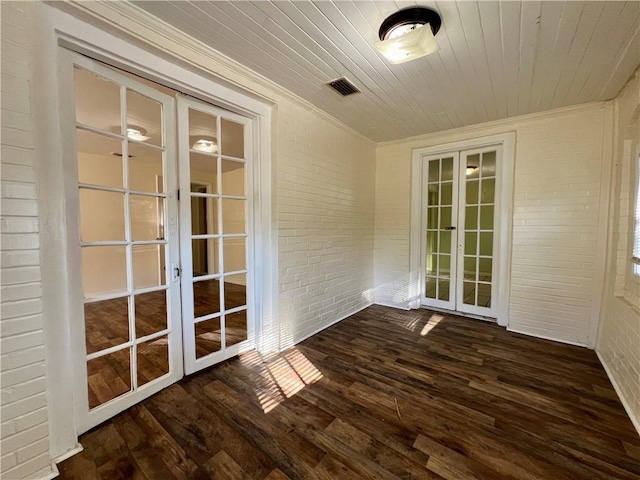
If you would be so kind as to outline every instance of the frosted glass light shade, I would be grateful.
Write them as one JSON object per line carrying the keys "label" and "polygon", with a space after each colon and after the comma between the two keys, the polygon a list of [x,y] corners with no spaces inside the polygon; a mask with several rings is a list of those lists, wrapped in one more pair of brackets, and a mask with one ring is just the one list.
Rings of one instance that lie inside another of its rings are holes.
{"label": "frosted glass light shade", "polygon": [[432,53],[438,50],[438,46],[431,28],[428,23],[423,25],[418,25],[412,30],[399,36],[378,42],[374,44],[377,50],[386,57],[389,62],[393,64],[398,64],[413,60]]}

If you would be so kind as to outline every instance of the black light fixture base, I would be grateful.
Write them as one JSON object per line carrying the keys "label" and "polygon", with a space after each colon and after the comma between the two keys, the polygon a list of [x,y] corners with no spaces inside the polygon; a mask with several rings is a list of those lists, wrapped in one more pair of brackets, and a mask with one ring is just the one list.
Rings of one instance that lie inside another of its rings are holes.
{"label": "black light fixture base", "polygon": [[385,19],[381,25],[379,31],[379,40],[387,40],[388,36],[395,28],[406,25],[415,24],[424,24],[429,23],[434,35],[439,31],[442,22],[439,14],[435,11],[429,8],[423,7],[410,7],[396,12]]}

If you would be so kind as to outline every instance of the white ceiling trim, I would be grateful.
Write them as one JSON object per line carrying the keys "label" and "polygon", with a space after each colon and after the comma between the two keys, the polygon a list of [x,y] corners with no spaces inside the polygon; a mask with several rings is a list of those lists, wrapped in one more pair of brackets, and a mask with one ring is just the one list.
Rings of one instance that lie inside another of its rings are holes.
{"label": "white ceiling trim", "polygon": [[519,123],[527,121],[536,120],[548,119],[560,116],[569,115],[578,113],[604,109],[606,105],[612,103],[613,100],[602,102],[591,102],[572,106],[562,107],[550,110],[506,118],[452,129],[424,134],[400,139],[377,143],[377,147],[385,147],[408,143],[418,142],[422,141],[428,143],[444,136],[453,136],[458,134],[471,135],[477,132],[484,134],[489,130],[499,130],[506,131],[515,127]]}

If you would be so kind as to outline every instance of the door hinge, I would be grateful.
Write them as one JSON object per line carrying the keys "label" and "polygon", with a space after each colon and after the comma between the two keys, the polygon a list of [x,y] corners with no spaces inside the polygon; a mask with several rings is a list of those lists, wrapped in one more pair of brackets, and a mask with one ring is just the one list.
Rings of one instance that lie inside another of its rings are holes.
{"label": "door hinge", "polygon": [[180,189],[178,189],[177,192],[177,199],[179,202],[180,198]]}

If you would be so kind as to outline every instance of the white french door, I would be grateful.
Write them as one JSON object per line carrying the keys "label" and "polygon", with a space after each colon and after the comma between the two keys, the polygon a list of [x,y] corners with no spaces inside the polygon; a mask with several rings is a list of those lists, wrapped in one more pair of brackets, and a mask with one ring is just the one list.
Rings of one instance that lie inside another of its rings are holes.
{"label": "white french door", "polygon": [[68,205],[69,230],[72,270],[82,272],[73,281],[78,283],[73,294],[81,308],[74,317],[78,319],[71,333],[77,373],[74,398],[77,426],[80,434],[183,377],[179,278],[173,273],[179,264],[178,221],[175,128],[175,99],[97,62],[76,54],[68,53],[65,75],[74,92],[68,106],[75,114],[75,132],[68,140],[75,143],[76,158],[67,164],[76,177],[75,187],[70,189]]}
{"label": "white french door", "polygon": [[499,251],[498,220],[497,167],[500,163],[502,147],[494,146],[422,157],[422,249],[421,262],[423,275],[421,303],[425,306],[496,318],[498,303],[497,260]]}
{"label": "white french door", "polygon": [[178,96],[178,105],[180,184],[181,247],[182,269],[181,273],[184,359],[185,372],[189,374],[224,360],[254,346],[252,274],[252,209],[249,202],[251,189],[251,132],[249,119],[185,96]]}
{"label": "white french door", "polygon": [[82,273],[72,280],[73,326],[71,334],[75,371],[75,410],[78,433],[84,432],[191,373],[254,347],[253,246],[252,190],[252,125],[249,119],[159,87],[82,56],[66,52],[65,84],[74,86],[63,111],[68,124],[72,124],[67,141],[76,158],[68,161],[70,183],[68,203],[70,271]]}

